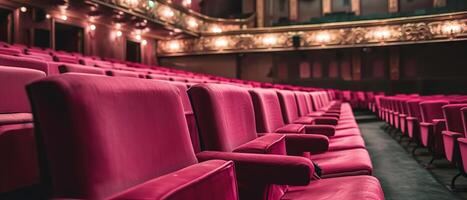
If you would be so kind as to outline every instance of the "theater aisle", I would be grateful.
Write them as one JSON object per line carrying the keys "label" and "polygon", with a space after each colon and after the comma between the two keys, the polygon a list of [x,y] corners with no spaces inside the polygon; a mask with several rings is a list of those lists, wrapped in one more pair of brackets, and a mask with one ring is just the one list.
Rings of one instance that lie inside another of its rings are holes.
{"label": "theater aisle", "polygon": [[385,193],[386,200],[456,200],[461,198],[447,190],[444,186],[437,182],[433,176],[425,169],[406,151],[391,137],[380,128],[384,123],[380,121],[372,120],[370,116],[355,113],[363,136],[365,140],[367,149],[370,153],[374,168],[374,174],[380,181]]}

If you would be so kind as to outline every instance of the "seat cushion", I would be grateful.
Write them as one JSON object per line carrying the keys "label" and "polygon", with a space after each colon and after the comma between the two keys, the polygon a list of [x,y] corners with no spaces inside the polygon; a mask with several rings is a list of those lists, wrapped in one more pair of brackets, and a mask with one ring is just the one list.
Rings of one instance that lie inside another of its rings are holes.
{"label": "seat cushion", "polygon": [[381,187],[379,181],[375,177],[367,176],[352,176],[350,177],[340,177],[336,178],[324,179],[313,181],[307,186],[300,186],[290,187],[286,194],[280,199],[285,200],[307,200],[311,199],[316,200],[328,199],[349,200],[384,200],[384,194]]}
{"label": "seat cushion", "polygon": [[359,148],[365,148],[365,144],[363,138],[360,136],[354,135],[356,136],[351,136],[334,138],[330,138],[329,143],[329,149],[327,150],[332,151],[341,150]]}
{"label": "seat cushion", "polygon": [[335,177],[339,176],[360,175],[371,175],[372,171],[372,164],[368,152],[364,149],[348,149],[350,150],[333,151],[329,151],[325,153],[317,154],[310,156],[310,160],[315,161],[322,169],[322,177]]}
{"label": "seat cushion", "polygon": [[360,130],[357,128],[350,128],[346,129],[336,130],[335,135],[334,134],[333,138],[341,137],[354,136],[361,136]]}

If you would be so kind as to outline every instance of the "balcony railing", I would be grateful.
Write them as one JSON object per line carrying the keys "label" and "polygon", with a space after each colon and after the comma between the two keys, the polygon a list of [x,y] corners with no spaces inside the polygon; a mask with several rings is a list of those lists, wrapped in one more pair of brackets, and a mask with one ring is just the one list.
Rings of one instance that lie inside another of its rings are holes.
{"label": "balcony railing", "polygon": [[162,0],[90,0],[99,4],[119,8],[123,11],[138,15],[157,22],[174,29],[179,29],[186,32],[193,33],[197,35],[201,35],[204,33],[219,33],[229,31],[239,30],[253,27],[255,22],[255,14],[245,19],[227,19],[215,18],[204,15],[174,4],[172,4]]}
{"label": "balcony railing", "polygon": [[345,22],[310,25],[293,26],[269,28],[257,28],[234,31],[218,34],[209,34],[196,38],[191,38],[172,40],[162,40],[158,41],[158,56],[175,56],[184,55],[207,54],[237,53],[244,52],[259,52],[335,48],[378,46],[450,41],[467,40],[467,12],[451,13],[412,17],[407,17],[379,20],[370,20],[355,22]]}

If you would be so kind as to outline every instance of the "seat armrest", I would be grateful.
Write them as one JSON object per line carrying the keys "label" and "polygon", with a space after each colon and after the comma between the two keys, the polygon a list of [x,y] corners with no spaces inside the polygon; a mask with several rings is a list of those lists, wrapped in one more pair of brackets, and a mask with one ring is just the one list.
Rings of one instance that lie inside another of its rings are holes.
{"label": "seat armrest", "polygon": [[264,135],[244,144],[239,146],[233,150],[235,152],[252,153],[267,154],[286,155],[285,136],[282,134],[266,133]]}
{"label": "seat armrest", "polygon": [[433,124],[435,128],[436,131],[441,131],[446,130],[446,120],[444,119],[433,119]]}
{"label": "seat armrest", "polygon": [[301,124],[288,124],[284,126],[275,130],[274,132],[277,133],[304,133],[305,131],[305,125]]}
{"label": "seat armrest", "polygon": [[338,124],[338,119],[334,117],[314,117],[314,124],[319,125],[334,125],[334,126]]}
{"label": "seat armrest", "polygon": [[309,152],[314,154],[326,152],[328,150],[329,146],[329,140],[326,136],[322,135],[300,134],[285,134],[285,138],[287,151],[290,155],[296,155],[300,154],[304,152]]}
{"label": "seat armrest", "polygon": [[305,133],[308,134],[319,134],[324,135],[330,137],[335,135],[335,127],[331,125],[306,125],[305,128]]}
{"label": "seat armrest", "polygon": [[463,137],[463,134],[461,133],[449,131],[442,131],[442,134],[448,136],[449,136],[456,139],[456,138]]}
{"label": "seat armrest", "polygon": [[210,199],[224,199],[235,200],[238,198],[237,189],[237,183],[235,177],[234,163],[232,161],[216,160],[211,160],[196,164],[151,180],[131,188],[110,198],[111,199],[193,199],[197,200]]}
{"label": "seat armrest", "polygon": [[467,145],[467,138],[463,137],[457,139],[458,142],[464,144],[462,145]]}
{"label": "seat armrest", "polygon": [[425,122],[420,122],[420,126],[422,127],[426,127],[433,126],[433,123]]}
{"label": "seat armrest", "polygon": [[236,153],[232,152],[205,151],[199,153],[196,155],[199,161],[203,161],[215,159],[230,160],[234,161],[238,182],[261,182],[270,184],[291,185],[299,186],[300,185],[308,185],[314,172],[314,167],[311,161],[305,157],[293,156],[262,154]]}

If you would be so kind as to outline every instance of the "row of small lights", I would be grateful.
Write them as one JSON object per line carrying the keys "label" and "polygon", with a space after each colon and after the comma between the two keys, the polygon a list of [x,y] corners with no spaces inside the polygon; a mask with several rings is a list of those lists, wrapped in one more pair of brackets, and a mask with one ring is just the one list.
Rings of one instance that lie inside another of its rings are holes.
{"label": "row of small lights", "polygon": [[[134,38],[138,41],[140,41],[143,46],[147,45],[148,41],[144,39],[142,39],[141,32],[139,31],[134,31],[136,32]],[[115,24],[115,35],[118,39],[119,38],[123,36],[123,32],[121,30],[121,25],[122,24],[119,23]],[[96,31],[97,27],[95,24],[91,23],[90,23],[87,28],[91,31],[91,35],[92,34]],[[61,15],[57,17],[63,21],[67,21],[68,20],[68,16],[64,14]],[[27,7],[26,7],[23,6],[18,9],[22,12],[25,13],[28,11]],[[46,14],[46,19],[49,19],[53,17],[49,14]],[[146,32],[150,30],[147,27],[144,31]]]}
{"label": "row of small lights", "polygon": [[[160,16],[162,18],[169,21],[176,17],[174,11],[171,7],[163,5],[159,10],[158,13]],[[192,29],[197,29],[199,25],[199,22],[193,17],[186,17],[185,21],[189,28]],[[212,25],[208,30],[212,33],[222,33],[223,31],[221,27],[217,25]],[[183,6],[188,8],[191,7],[192,1],[190,0],[184,0],[182,3]],[[128,0],[127,4],[131,6],[136,6],[138,2],[135,0]],[[149,7],[153,7],[154,3],[153,1],[148,1],[149,3],[147,4],[151,5],[153,5]],[[172,1],[168,1],[169,4]]]}
{"label": "row of small lights", "polygon": [[[394,32],[388,28],[382,27],[373,31],[371,34],[373,38],[383,43],[388,40],[394,37]],[[442,25],[441,29],[441,33],[445,35],[452,36],[461,32],[462,32],[462,25],[456,22],[449,22]],[[329,43],[333,41],[333,34],[327,31],[322,31],[314,35],[314,41],[324,46]],[[271,34],[265,36],[261,38],[261,41],[264,46],[271,47],[277,44],[278,39],[277,36]],[[224,37],[219,37],[214,40],[213,44],[217,49],[221,50],[225,48],[229,45],[229,40]],[[181,47],[180,41],[176,40],[168,42],[168,50],[175,52],[180,51]]]}

